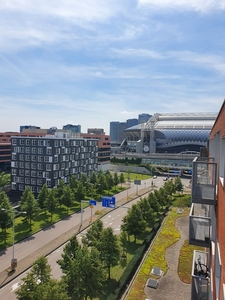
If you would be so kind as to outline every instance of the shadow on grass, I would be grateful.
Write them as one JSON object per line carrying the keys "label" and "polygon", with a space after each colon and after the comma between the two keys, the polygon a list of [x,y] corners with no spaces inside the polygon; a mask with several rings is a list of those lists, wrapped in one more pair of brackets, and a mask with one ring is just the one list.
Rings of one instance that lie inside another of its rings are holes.
{"label": "shadow on grass", "polygon": [[99,297],[99,300],[106,300],[109,295],[114,293],[114,292],[118,286],[118,281],[114,279],[110,279],[106,281],[105,284],[105,288],[104,290],[105,292],[103,296]]}

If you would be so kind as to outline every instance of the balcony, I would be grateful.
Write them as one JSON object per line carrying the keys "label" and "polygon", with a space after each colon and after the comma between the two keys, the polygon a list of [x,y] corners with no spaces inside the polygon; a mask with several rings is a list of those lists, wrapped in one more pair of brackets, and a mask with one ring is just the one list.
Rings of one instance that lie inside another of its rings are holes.
{"label": "balcony", "polygon": [[209,247],[210,245],[210,231],[211,219],[209,216],[209,206],[207,205],[199,204],[195,204],[193,203],[191,207],[190,213],[189,216],[189,244],[194,245],[205,247]]}
{"label": "balcony", "polygon": [[208,255],[206,252],[198,251],[195,250],[193,255],[192,276],[191,297],[192,300],[208,300],[209,298],[210,286],[210,282],[208,268]]}
{"label": "balcony", "polygon": [[192,180],[192,203],[198,203],[202,204],[215,205],[216,203],[216,182],[217,168],[217,164],[213,162],[204,160],[199,160],[197,159],[193,161]]}

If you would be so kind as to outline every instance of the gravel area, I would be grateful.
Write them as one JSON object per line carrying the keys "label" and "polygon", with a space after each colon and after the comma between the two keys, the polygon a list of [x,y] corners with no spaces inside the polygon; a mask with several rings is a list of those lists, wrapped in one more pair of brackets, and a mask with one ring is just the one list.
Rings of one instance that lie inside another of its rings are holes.
{"label": "gravel area", "polygon": [[166,250],[166,258],[168,265],[168,270],[166,274],[159,279],[158,283],[158,287],[157,289],[146,287],[145,288],[146,299],[153,300],[190,300],[191,294],[191,284],[186,284],[181,281],[178,276],[177,272],[178,266],[178,262],[180,250],[184,243],[184,241],[188,239],[189,221],[188,217],[181,217],[177,219],[175,224],[181,236],[180,239]]}

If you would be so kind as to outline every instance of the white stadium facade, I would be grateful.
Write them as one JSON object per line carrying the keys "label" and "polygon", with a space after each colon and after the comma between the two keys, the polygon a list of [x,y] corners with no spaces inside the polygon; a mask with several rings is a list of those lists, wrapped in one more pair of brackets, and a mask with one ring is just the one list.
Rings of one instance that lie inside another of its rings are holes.
{"label": "white stadium facade", "polygon": [[168,153],[195,152],[199,152],[201,148],[206,146],[208,141],[210,132],[217,116],[217,113],[178,113],[164,114],[156,113],[147,122],[126,129],[125,131],[126,139],[121,146],[126,148],[126,151],[141,153]]}

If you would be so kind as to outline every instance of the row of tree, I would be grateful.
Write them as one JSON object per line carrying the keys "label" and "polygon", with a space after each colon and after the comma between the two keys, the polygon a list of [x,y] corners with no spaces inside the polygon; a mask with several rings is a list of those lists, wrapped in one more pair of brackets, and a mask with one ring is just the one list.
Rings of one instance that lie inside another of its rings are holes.
{"label": "row of tree", "polygon": [[19,300],[53,299],[56,300],[61,299],[75,299],[80,300],[104,297],[105,285],[111,276],[111,268],[117,265],[121,262],[123,253],[127,252],[128,241],[133,234],[136,243],[136,238],[145,231],[147,227],[151,227],[156,221],[161,213],[166,210],[171,204],[171,196],[174,192],[182,190],[183,187],[180,178],[166,182],[163,187],[151,193],[146,197],[142,198],[128,210],[127,214],[123,219],[121,229],[121,233],[119,239],[113,232],[111,227],[103,228],[103,222],[99,219],[90,227],[80,243],[78,241],[76,235],[65,245],[61,258],[58,262],[61,268],[63,275],[60,280],[52,280],[50,273],[50,267],[47,262],[46,258],[42,257],[34,264],[31,270],[23,280],[23,283],[16,293]]}
{"label": "row of tree", "polygon": [[[52,218],[57,208],[63,206],[67,208],[67,212],[75,203],[79,204],[82,199],[89,198],[93,198],[105,192],[107,193],[114,187],[125,182],[125,178],[123,172],[119,175],[116,173],[113,174],[108,171],[104,174],[101,170],[97,173],[92,173],[89,179],[84,173],[78,181],[75,175],[71,176],[69,184],[65,185],[64,180],[59,180],[59,187],[50,190],[45,183],[36,198],[29,185],[22,194],[19,204],[20,206],[20,211],[27,212],[24,216],[25,220],[29,223],[30,231],[32,230],[32,222],[39,213],[44,210],[50,214],[50,222],[52,222]],[[7,228],[12,226],[12,206],[8,197],[4,191],[0,191],[0,228],[6,233]],[[4,236],[6,239],[6,234]]]}

